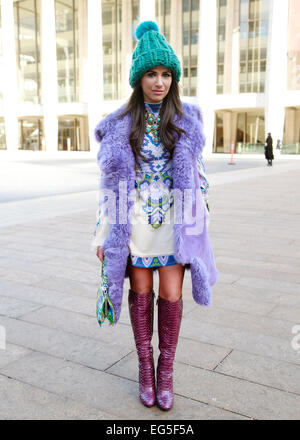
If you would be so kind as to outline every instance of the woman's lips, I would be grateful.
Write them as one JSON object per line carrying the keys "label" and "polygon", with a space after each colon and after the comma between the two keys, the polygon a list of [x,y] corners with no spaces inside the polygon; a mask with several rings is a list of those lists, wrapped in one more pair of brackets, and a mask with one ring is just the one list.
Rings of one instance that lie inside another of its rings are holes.
{"label": "woman's lips", "polygon": [[156,94],[160,94],[164,92],[159,90],[157,90],[152,91]]}

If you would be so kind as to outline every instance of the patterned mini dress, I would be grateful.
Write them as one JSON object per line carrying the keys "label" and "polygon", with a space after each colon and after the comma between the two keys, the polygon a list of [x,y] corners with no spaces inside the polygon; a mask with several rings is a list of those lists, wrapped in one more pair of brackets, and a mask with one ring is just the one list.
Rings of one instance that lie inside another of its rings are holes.
{"label": "patterned mini dress", "polygon": [[[154,127],[150,132],[147,127],[141,151],[143,157],[137,156],[135,171],[135,196],[132,221],[132,229],[129,246],[131,262],[133,266],[143,268],[156,268],[178,264],[175,254],[174,247],[173,227],[174,221],[174,202],[172,168],[172,160],[169,160],[169,153],[160,140]],[[109,232],[108,218],[101,213],[101,208],[97,212],[97,223],[92,244],[93,249],[102,244]],[[205,173],[204,166],[201,155],[197,159],[197,167],[200,179],[201,188],[206,207],[208,212],[208,191],[209,185]],[[145,108],[148,112],[148,118],[152,116],[155,123],[159,115],[162,103],[154,104],[145,102]]]}

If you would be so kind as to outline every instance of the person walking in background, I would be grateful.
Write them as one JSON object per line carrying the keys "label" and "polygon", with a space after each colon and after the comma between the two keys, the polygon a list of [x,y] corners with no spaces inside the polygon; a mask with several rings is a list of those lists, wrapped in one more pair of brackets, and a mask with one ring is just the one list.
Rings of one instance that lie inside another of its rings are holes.
{"label": "person walking in background", "polygon": [[281,151],[281,145],[282,147],[281,141],[279,138],[277,141],[276,149],[280,151]]}
{"label": "person walking in background", "polygon": [[[209,208],[206,200],[208,187],[202,160],[202,151],[205,142],[201,109],[196,105],[180,102],[178,82],[181,76],[180,62],[173,50],[159,30],[156,23],[149,21],[140,24],[136,31],[138,42],[133,55],[129,81],[133,91],[127,103],[101,120],[95,130],[96,139],[101,145],[97,158],[101,172],[100,191],[106,199],[112,191],[115,195],[116,214],[114,223],[108,221],[107,209],[103,200],[99,202],[99,216],[95,232],[94,246],[98,257],[105,267],[108,281],[108,293],[114,310],[115,322],[120,318],[124,278],[129,276],[130,286],[128,297],[129,312],[139,363],[139,398],[145,406],[150,407],[157,403],[162,410],[169,410],[173,404],[173,365],[183,311],[182,286],[186,268],[191,271],[193,299],[200,305],[211,305],[211,287],[217,280],[217,271],[207,229]],[[153,270],[159,270],[159,289],[157,301],[158,319],[159,355],[156,374],[156,387],[152,344],[154,308]],[[182,195],[185,202],[174,206],[175,190]],[[189,200],[192,204],[190,218],[185,211]]]}
{"label": "person walking in background", "polygon": [[271,136],[271,133],[268,133],[268,136],[266,140],[265,149],[265,158],[267,159],[268,165],[268,166],[272,166],[272,160],[274,160],[273,147],[273,140]]}

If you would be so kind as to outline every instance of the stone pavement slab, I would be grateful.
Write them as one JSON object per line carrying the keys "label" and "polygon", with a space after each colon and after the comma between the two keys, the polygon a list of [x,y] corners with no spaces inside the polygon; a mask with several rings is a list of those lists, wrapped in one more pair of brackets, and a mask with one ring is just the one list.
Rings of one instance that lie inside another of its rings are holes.
{"label": "stone pavement slab", "polygon": [[[181,363],[211,370],[215,369],[231,351],[231,349],[227,349],[220,347],[189,340],[181,337],[177,347],[175,360],[176,364]],[[138,383],[138,368],[137,370],[138,360],[136,350],[125,356],[105,371],[118,375],[121,377],[137,381]],[[157,361],[159,355],[157,334],[154,334],[152,345],[153,345],[153,350],[155,361]],[[174,376],[174,386],[176,390],[176,373]]]}
{"label": "stone pavement slab", "polygon": [[66,420],[78,419],[85,420],[109,420],[116,419],[117,417],[92,407],[83,405],[78,401],[74,401],[66,397],[62,397],[24,383],[0,375],[0,420]]}
{"label": "stone pavement slab", "polygon": [[296,365],[288,362],[277,361],[269,357],[260,356],[251,354],[236,350],[233,350],[217,367],[215,371],[224,373],[224,374],[262,384],[285,391],[297,394],[300,396],[300,365]]}
{"label": "stone pavement slab", "polygon": [[[259,333],[264,335],[276,337],[289,340],[291,335],[291,323],[280,319],[271,318],[261,314],[255,315],[247,312],[243,312],[229,309],[230,305],[226,307],[213,306],[210,310],[205,311],[197,309],[192,312],[188,315],[188,319],[198,319],[202,322],[205,322],[247,331],[254,333]],[[229,296],[230,302],[235,303],[235,298],[231,299]]]}
{"label": "stone pavement slab", "polygon": [[[95,225],[96,191],[54,195],[10,203],[0,203],[0,324],[6,329],[6,350],[0,349],[0,418],[58,418],[80,419],[99,418],[168,420],[185,419],[300,419],[300,349],[292,345],[292,329],[300,323],[300,232],[299,228],[300,200],[300,161],[289,163],[276,162],[273,168],[265,167],[227,171],[227,159],[222,173],[210,176],[210,235],[219,272],[219,281],[213,288],[213,302],[211,307],[200,307],[192,299],[190,273],[186,274],[183,287],[184,310],[174,370],[175,405],[167,414],[156,407],[147,409],[139,402],[137,358],[128,312],[127,295],[129,283],[125,281],[121,316],[117,327],[98,326],[95,313],[97,287],[100,280],[100,264],[90,246]],[[155,316],[153,341],[155,360],[158,356],[157,321]],[[154,288],[158,293],[158,277],[155,273]]]}
{"label": "stone pavement slab", "polygon": [[300,416],[300,396],[282,391],[266,386],[218,373],[178,363],[176,371],[177,392],[188,397],[194,398],[220,408],[229,409],[240,414],[257,419],[282,419],[297,420]]}
{"label": "stone pavement slab", "polygon": [[101,341],[86,337],[84,337],[34,324],[15,319],[7,318],[1,318],[0,322],[6,329],[6,333],[8,342],[37,351],[65,359],[95,368],[100,370],[104,370],[131,351],[130,348],[118,343],[113,344],[113,351],[111,348],[112,344],[110,342]]}
{"label": "stone pavement slab", "polygon": [[63,397],[71,399],[113,415],[119,418],[132,419],[172,420],[189,418],[190,419],[203,419],[215,418],[238,419],[243,417],[230,411],[223,411],[194,400],[177,397],[172,412],[163,412],[157,407],[147,408],[137,399],[138,391],[138,383],[76,364],[38,353],[26,357],[21,364],[11,364],[9,370],[1,369],[0,374],[8,374],[15,379],[23,382],[30,383],[34,386]]}
{"label": "stone pavement slab", "polygon": [[[215,294],[213,300],[216,305],[222,303],[222,307],[225,307],[224,300],[235,298],[232,306],[228,300],[227,303],[227,308],[231,307],[235,309],[237,305],[236,299],[245,299],[245,303],[249,305],[249,302],[261,304],[270,303],[275,307],[275,305],[280,304],[294,305],[296,306],[300,305],[300,296],[295,293],[284,292],[277,291],[269,286],[269,289],[257,287],[253,288],[242,285],[240,283],[226,284],[222,282],[218,282],[214,289]],[[238,307],[242,307],[242,303],[238,303]]]}
{"label": "stone pavement slab", "polygon": [[14,317],[16,318],[22,316],[22,315],[34,310],[39,309],[41,306],[38,304],[32,303],[28,301],[23,301],[13,298],[6,297],[4,296],[0,296],[0,310],[1,315],[4,315],[8,317]]}
{"label": "stone pavement slab", "polygon": [[300,313],[300,307],[286,305],[282,304],[283,305],[277,305],[267,314],[270,316],[284,320],[285,320],[289,321],[293,323],[297,323],[299,321]]}
{"label": "stone pavement slab", "polygon": [[36,312],[38,313],[32,312],[22,316],[22,320],[28,322],[38,324],[51,329],[61,330],[68,333],[105,342],[109,340],[112,345],[119,344],[135,351],[135,346],[132,334],[131,326],[121,323],[119,325],[110,327],[108,326],[104,326],[100,328],[94,316],[89,316],[81,313],[81,311],[73,312],[55,307],[48,307],[46,306]]}
{"label": "stone pavement slab", "polygon": [[32,353],[32,350],[13,344],[9,343],[6,342],[5,350],[4,348],[0,352],[0,368],[2,368],[17,360],[20,361],[21,359],[22,358],[28,354]]}
{"label": "stone pavement slab", "polygon": [[198,321],[194,319],[187,319],[182,323],[181,332],[181,336],[206,343],[215,344],[220,346],[243,351],[250,353],[257,354],[279,360],[283,360],[300,365],[300,357],[298,352],[291,347],[291,341],[293,336],[291,330],[290,337],[282,338],[275,337],[238,328],[206,322]]}

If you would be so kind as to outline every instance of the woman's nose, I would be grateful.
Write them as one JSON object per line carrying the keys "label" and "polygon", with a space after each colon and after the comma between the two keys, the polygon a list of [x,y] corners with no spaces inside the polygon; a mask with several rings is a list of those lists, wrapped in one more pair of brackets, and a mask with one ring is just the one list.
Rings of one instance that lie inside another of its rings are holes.
{"label": "woman's nose", "polygon": [[161,76],[157,76],[156,81],[156,85],[158,86],[162,86],[163,83],[162,78]]}

